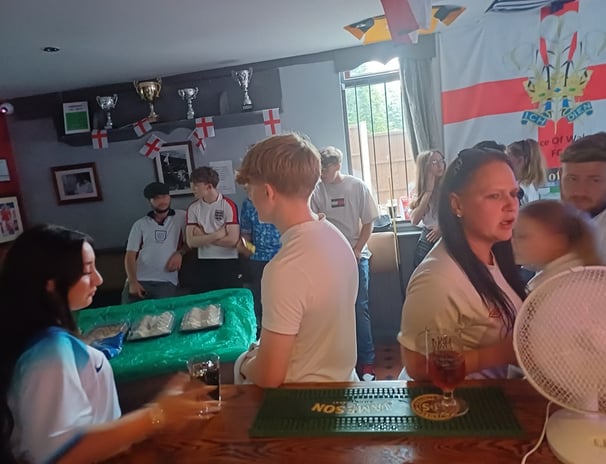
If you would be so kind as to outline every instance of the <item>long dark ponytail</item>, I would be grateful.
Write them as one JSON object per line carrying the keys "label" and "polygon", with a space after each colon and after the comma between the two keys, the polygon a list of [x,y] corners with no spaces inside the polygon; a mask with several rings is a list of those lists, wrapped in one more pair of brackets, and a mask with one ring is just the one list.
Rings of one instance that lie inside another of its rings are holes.
{"label": "long dark ponytail", "polygon": [[[438,216],[439,225],[446,248],[451,257],[458,263],[486,305],[499,311],[505,324],[508,333],[512,330],[515,319],[516,309],[511,301],[505,293],[496,283],[488,268],[482,263],[472,250],[467,240],[460,220],[452,210],[450,202],[450,195],[461,191],[471,180],[473,176],[482,166],[495,161],[502,162],[512,168],[505,154],[499,151],[488,149],[466,149],[460,152],[448,168],[445,174],[440,193]],[[511,240],[504,242],[499,242],[493,245],[492,252],[504,278],[521,299],[525,299],[525,292],[524,285],[519,276],[513,255]]]}
{"label": "long dark ponytail", "polygon": [[[0,271],[0,312],[10,320],[10,335],[0,337],[0,462],[12,463],[16,460],[12,454],[10,440],[14,425],[14,419],[8,405],[8,394],[14,369],[17,361],[26,348],[29,341],[37,334],[48,327],[57,326],[71,332],[76,332],[76,326],[68,302],[68,291],[83,274],[82,249],[84,242],[92,242],[89,236],[57,226],[41,225],[25,231],[19,236],[8,251]],[[49,292],[46,286],[49,281],[54,282],[54,292]]]}

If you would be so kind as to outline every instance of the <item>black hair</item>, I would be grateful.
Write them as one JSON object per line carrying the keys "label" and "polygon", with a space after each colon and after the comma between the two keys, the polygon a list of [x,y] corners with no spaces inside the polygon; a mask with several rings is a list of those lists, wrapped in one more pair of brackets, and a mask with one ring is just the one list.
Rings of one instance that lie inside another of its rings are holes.
{"label": "black hair", "polygon": [[[450,255],[462,269],[486,305],[499,311],[505,324],[508,333],[512,330],[515,319],[516,309],[511,301],[505,293],[496,283],[489,270],[473,252],[466,238],[460,219],[453,213],[450,202],[450,195],[461,191],[471,182],[474,174],[482,167],[491,162],[498,161],[512,168],[504,152],[488,149],[465,149],[460,152],[447,170],[441,187],[438,214],[438,220],[440,229],[445,246]],[[492,252],[502,274],[505,279],[522,300],[526,297],[524,285],[518,274],[513,255],[511,240],[507,241],[495,243],[492,247]]]}
{"label": "black hair", "polygon": [[[68,290],[79,280],[83,273],[82,249],[84,242],[93,243],[87,235],[58,226],[48,225],[39,225],[24,231],[11,246],[6,255],[0,273],[0,312],[10,319],[10,335],[0,337],[0,462],[16,462],[11,450],[10,440],[14,425],[14,419],[8,405],[8,394],[15,365],[31,340],[42,331],[52,326],[57,326],[76,334],[77,328],[68,303]],[[47,287],[50,280],[54,283],[54,291],[49,291]]]}
{"label": "black hair", "polygon": [[506,148],[506,146],[497,142],[494,140],[484,140],[475,144],[472,148],[475,149],[490,150],[494,150],[502,152],[505,152]]}

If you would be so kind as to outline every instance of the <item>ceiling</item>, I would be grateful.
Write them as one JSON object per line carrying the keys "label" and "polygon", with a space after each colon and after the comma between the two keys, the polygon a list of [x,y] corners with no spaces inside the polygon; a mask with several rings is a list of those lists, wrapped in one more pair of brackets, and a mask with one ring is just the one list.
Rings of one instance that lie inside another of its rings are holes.
{"label": "ceiling", "polygon": [[[361,45],[359,41],[343,29],[344,25],[383,13],[380,0],[222,0],[218,1],[204,0],[106,0],[99,2],[76,0],[0,0],[0,100],[74,89],[239,65]],[[493,0],[434,0],[434,4],[458,4],[468,8],[451,27],[460,27],[479,18]],[[46,53],[41,50],[45,45],[61,48],[59,53]]]}

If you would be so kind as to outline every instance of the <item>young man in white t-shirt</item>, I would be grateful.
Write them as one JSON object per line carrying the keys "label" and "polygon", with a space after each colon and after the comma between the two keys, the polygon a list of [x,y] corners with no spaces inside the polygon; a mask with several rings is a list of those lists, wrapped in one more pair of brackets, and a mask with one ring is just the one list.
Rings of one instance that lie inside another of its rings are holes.
{"label": "young man in white t-shirt", "polygon": [[356,380],[355,302],[358,288],[357,262],[351,246],[337,228],[323,217],[318,218],[310,209],[309,199],[320,175],[320,157],[316,148],[307,140],[295,134],[272,136],[253,146],[246,155],[237,176],[237,182],[247,186],[249,196],[258,212],[259,220],[274,224],[281,233],[282,248],[264,269],[261,286],[263,311],[260,344],[240,357],[236,365],[236,375],[262,387],[276,387],[284,383],[340,381]]}
{"label": "young man in white t-shirt", "polygon": [[152,182],[146,186],[143,193],[148,200],[152,210],[134,223],[129,234],[125,257],[125,268],[127,279],[122,295],[122,304],[138,301],[144,298],[150,298],[154,299],[172,297],[177,295],[178,275],[182,262],[182,257],[188,249],[184,242],[185,222],[186,211],[170,209],[171,200],[168,186],[158,182]]}
{"label": "young man in white t-shirt", "polygon": [[358,261],[359,284],[355,307],[356,311],[357,365],[358,374],[361,379],[369,381],[376,379],[374,367],[375,355],[368,298],[369,280],[369,261],[371,253],[366,244],[371,235],[374,221],[379,215],[378,207],[365,183],[358,178],[340,173],[343,152],[334,147],[327,147],[320,150],[322,171],[321,172],[321,182],[317,184],[311,198],[311,207],[314,212],[325,214],[327,219],[341,231],[350,244]]}
{"label": "young man in white t-shirt", "polygon": [[189,247],[198,249],[198,282],[192,289],[196,293],[227,288],[241,287],[239,262],[236,245],[240,235],[237,208],[234,202],[217,191],[219,176],[215,170],[206,166],[195,168],[191,176],[193,194],[198,199],[188,207],[187,214],[186,239]]}
{"label": "young man in white t-shirt", "polygon": [[571,203],[577,208],[590,214],[596,226],[599,250],[603,259],[606,260],[606,132],[600,132],[579,139],[568,146],[560,156],[561,168],[561,197],[563,201]]}

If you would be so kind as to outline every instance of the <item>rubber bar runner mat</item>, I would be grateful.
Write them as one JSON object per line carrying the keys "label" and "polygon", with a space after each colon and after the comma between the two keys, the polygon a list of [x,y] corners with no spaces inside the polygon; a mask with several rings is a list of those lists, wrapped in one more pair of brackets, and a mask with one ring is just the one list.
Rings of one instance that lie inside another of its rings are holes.
{"label": "rubber bar runner mat", "polygon": [[389,388],[364,387],[360,388],[318,389],[268,389],[256,418],[249,432],[252,437],[322,436],[360,434],[402,434],[433,436],[517,437],[524,434],[505,395],[498,387],[472,387],[455,389],[455,396],[465,399],[469,406],[469,412],[462,416],[443,421],[426,420],[416,415],[411,408],[411,401],[419,395],[440,392],[433,387]]}

